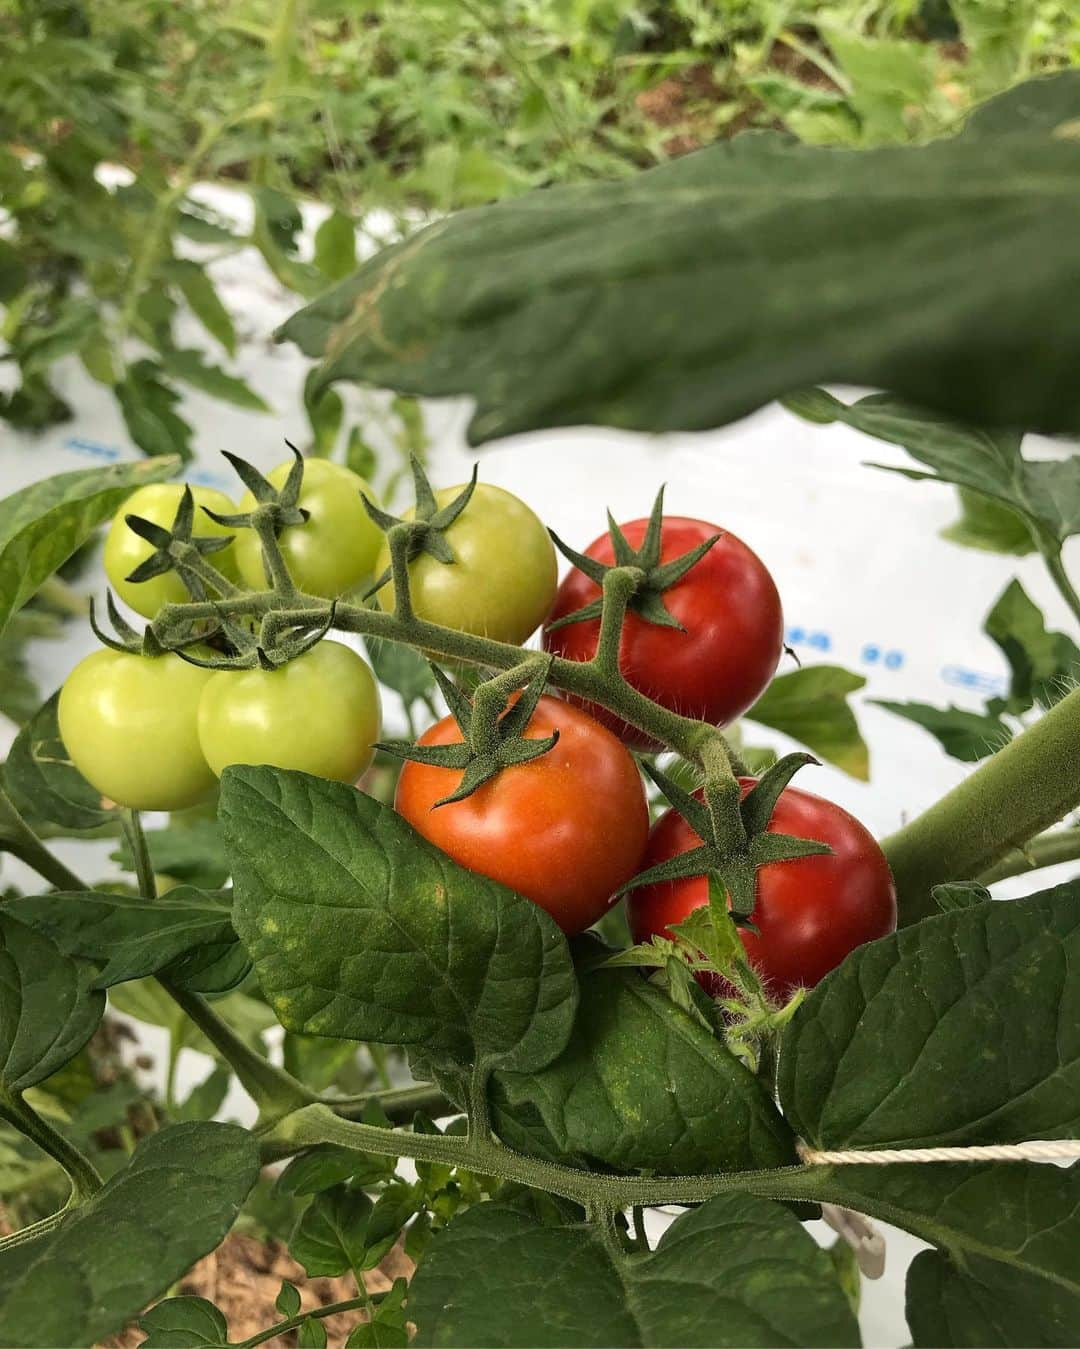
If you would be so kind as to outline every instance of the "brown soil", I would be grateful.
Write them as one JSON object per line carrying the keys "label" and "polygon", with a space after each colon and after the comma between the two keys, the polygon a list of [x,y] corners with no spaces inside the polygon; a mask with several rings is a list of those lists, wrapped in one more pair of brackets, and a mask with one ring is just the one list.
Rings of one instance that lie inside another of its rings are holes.
{"label": "brown soil", "polygon": [[[246,1235],[233,1233],[217,1249],[198,1263],[181,1282],[176,1293],[203,1297],[213,1302],[227,1318],[230,1342],[241,1341],[283,1318],[274,1307],[283,1280],[295,1284],[300,1294],[302,1309],[312,1309],[355,1297],[358,1289],[352,1276],[308,1279],[281,1243],[261,1241]],[[396,1277],[411,1277],[414,1265],[399,1246],[394,1248],[376,1270],[366,1273],[365,1280],[369,1292],[388,1290]],[[363,1313],[355,1311],[324,1319],[329,1349],[338,1349]],[[146,1338],[142,1332],[133,1327],[106,1342],[102,1349],[135,1349]],[[282,1349],[296,1344],[296,1331],[265,1342],[268,1349]]]}

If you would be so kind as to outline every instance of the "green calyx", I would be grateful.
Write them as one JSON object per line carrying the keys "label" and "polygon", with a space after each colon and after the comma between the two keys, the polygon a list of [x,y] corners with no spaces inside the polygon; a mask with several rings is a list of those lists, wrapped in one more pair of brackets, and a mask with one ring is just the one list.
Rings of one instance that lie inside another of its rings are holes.
{"label": "green calyx", "polygon": [[[683,631],[683,626],[668,609],[663,598],[665,591],[683,578],[720,539],[719,533],[701,543],[687,553],[666,563],[660,562],[664,490],[661,486],[653,505],[645,535],[639,548],[633,549],[609,510],[608,520],[615,561],[609,565],[574,550],[550,530],[551,538],[561,553],[592,581],[603,589],[605,575],[616,567],[634,569],[638,574],[627,607],[644,620],[655,625]],[[546,626],[551,631],[571,624],[601,617],[603,606],[602,597]]]}
{"label": "green calyx", "polygon": [[780,794],[801,767],[819,762],[807,753],[793,753],[779,760],[759,780],[742,800],[736,800],[737,782],[729,776],[716,786],[735,790],[718,790],[707,781],[704,803],[688,793],[655,766],[643,760],[643,767],[671,804],[703,840],[701,845],[664,861],[633,878],[623,888],[624,892],[641,886],[701,876],[713,877],[719,885],[711,887],[710,900],[728,898],[732,917],[737,925],[747,926],[755,904],[756,870],[762,865],[832,852],[825,843],[766,831]]}
{"label": "green calyx", "polygon": [[[469,482],[451,502],[440,508],[424,468],[417,456],[411,455],[411,464],[415,493],[415,506],[412,520],[392,515],[384,511],[362,493],[362,501],[369,518],[387,535],[392,553],[395,546],[402,549],[406,564],[424,553],[449,566],[457,560],[444,534],[467,506],[476,488],[478,469],[475,465]],[[391,565],[376,579],[364,594],[365,599],[376,593],[392,578],[393,569]]]}
{"label": "green calyx", "polygon": [[182,655],[182,647],[206,640],[208,633],[189,635],[174,645],[166,646],[156,636],[151,625],[146,625],[141,633],[124,618],[116,606],[111,591],[106,591],[106,603],[109,620],[116,635],[106,632],[98,623],[95,601],[91,596],[89,611],[89,623],[94,634],[102,644],[113,650],[153,658],[172,650]]}
{"label": "green calyx", "polygon": [[[224,594],[233,588],[214,568],[204,562],[206,556],[227,548],[233,541],[233,536],[198,536],[193,534],[194,516],[194,500],[190,489],[186,485],[171,526],[167,528],[133,514],[125,515],[125,522],[131,531],[152,545],[154,551],[127,576],[128,582],[139,583],[172,571],[177,572],[195,601],[208,598],[208,588]],[[231,523],[231,518],[219,517],[208,511],[210,517],[225,525]]]}
{"label": "green calyx", "polygon": [[[457,790],[435,804],[439,806],[461,801],[505,768],[535,760],[550,751],[559,740],[558,730],[541,739],[526,738],[524,733],[544,692],[551,660],[529,661],[477,686],[472,700],[435,665],[432,670],[448,706],[463,735],[462,744],[421,746],[406,742],[388,742],[375,746],[398,758],[463,772]],[[520,698],[508,705],[509,695],[521,687]]]}
{"label": "green calyx", "polygon": [[257,503],[252,511],[225,515],[203,508],[211,519],[224,527],[255,528],[269,524],[275,535],[285,528],[305,524],[310,514],[298,505],[304,470],[304,458],[296,446],[286,440],[286,445],[295,457],[285,483],[279,491],[250,463],[227,451],[221,451]]}

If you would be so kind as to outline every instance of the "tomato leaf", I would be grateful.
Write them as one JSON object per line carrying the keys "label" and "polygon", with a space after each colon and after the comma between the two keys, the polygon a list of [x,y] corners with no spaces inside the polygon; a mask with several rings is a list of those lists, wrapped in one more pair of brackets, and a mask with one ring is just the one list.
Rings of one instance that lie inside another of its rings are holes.
{"label": "tomato leaf", "polygon": [[1024,712],[1036,701],[1044,708],[1050,707],[1075,685],[1080,671],[1080,647],[1065,633],[1048,631],[1042,614],[1017,580],[1013,580],[998,599],[985,620],[984,631],[1002,649],[1011,669],[1009,711]]}
{"label": "tomato leaf", "polygon": [[165,274],[176,283],[188,305],[206,329],[221,345],[230,357],[236,353],[236,334],[232,319],[219,297],[211,279],[204,267],[195,262],[185,259],[173,259],[165,268]]}
{"label": "tomato leaf", "polygon": [[359,1271],[364,1268],[367,1228],[374,1207],[371,1199],[361,1190],[350,1190],[341,1184],[318,1193],[301,1216],[289,1243],[290,1254],[304,1267],[308,1277],[337,1276],[353,1270]]}
{"label": "tomato leaf", "polygon": [[162,1301],[141,1316],[138,1325],[147,1335],[140,1349],[228,1349],[228,1327],[224,1316],[216,1306],[204,1298],[193,1296],[178,1296]]}
{"label": "tomato leaf", "polygon": [[191,458],[190,438],[193,430],[174,409],[181,396],[161,378],[163,372],[160,364],[144,358],[129,367],[124,377],[116,386],[116,394],[127,429],[134,443],[149,456],[178,456],[185,461]]}
{"label": "tomato leaf", "polygon": [[1023,517],[997,500],[974,490],[961,487],[957,491],[962,513],[959,518],[941,531],[941,537],[962,546],[1016,556],[1025,556],[1035,551],[1035,544]]}
{"label": "tomato leaf", "polygon": [[72,763],[60,737],[57,714],[59,695],[57,691],[20,730],[13,743],[3,769],[5,787],[15,805],[30,825],[54,825],[62,829],[79,831],[95,829],[117,821],[117,810],[103,807],[101,794],[86,781]]}
{"label": "tomato leaf", "polygon": [[[7,1341],[31,1349],[97,1343],[116,1331],[220,1242],[232,1225],[259,1172],[258,1145],[248,1132],[234,1125],[202,1122],[179,1124],[142,1138],[127,1166],[112,1177],[100,1192],[67,1216],[58,1228],[7,1251],[0,1267],[0,1321]],[[202,1314],[197,1323],[215,1329],[216,1319]],[[185,1310],[184,1331],[190,1330],[191,1308]]]}
{"label": "tomato leaf", "polygon": [[262,989],[287,1030],[419,1047],[448,1068],[476,1062],[526,1071],[541,1067],[563,1050],[571,1031],[578,993],[569,951],[560,930],[542,909],[483,876],[464,870],[419,836],[395,811],[347,786],[278,768],[233,766],[223,773],[219,813],[230,855],[235,887],[234,924],[254,960]]}
{"label": "tomato leaf", "polygon": [[791,1213],[778,1204],[741,1193],[727,1193],[707,1202],[674,1222],[651,1254],[623,1255],[613,1251],[593,1225],[550,1226],[506,1204],[488,1203],[467,1210],[439,1234],[411,1282],[408,1317],[417,1324],[416,1347],[498,1344],[506,1349],[543,1349],[547,1346],[709,1346],[851,1346],[860,1344],[857,1324],[827,1257]]}
{"label": "tomato leaf", "polygon": [[218,399],[248,410],[266,412],[271,410],[265,400],[241,379],[208,362],[202,352],[195,348],[170,348],[160,351],[161,366],[167,374]]}
{"label": "tomato leaf", "polygon": [[869,779],[869,752],[847,699],[849,694],[862,688],[866,682],[864,678],[838,666],[821,665],[803,667],[775,677],[763,695],[745,715],[750,720],[787,734],[822,758],[862,781]]}
{"label": "tomato leaf", "polygon": [[154,901],[103,892],[65,893],[18,897],[9,901],[5,910],[55,943],[64,954],[95,960],[102,966],[91,986],[101,989],[163,971],[183,956],[204,947],[235,942],[227,898],[180,885]]}
{"label": "tomato leaf", "polygon": [[35,931],[10,915],[0,911],[0,1089],[17,1094],[47,1079],[80,1051],[100,1023],[105,1007],[104,993],[95,990],[96,967],[90,962],[67,955],[47,936]]}
{"label": "tomato leaf", "polygon": [[[443,219],[382,252],[290,319],[279,333],[322,362],[321,381],[359,380],[427,396],[471,395],[477,405],[468,432],[473,443],[535,429],[588,422],[646,431],[699,430],[731,422],[781,394],[821,381],[894,389],[906,398],[985,425],[1080,430],[1080,384],[1069,375],[1080,361],[1080,294],[1074,282],[1079,245],[1074,225],[1080,193],[1080,143],[1055,129],[1074,120],[1080,71],[1022,84],[986,106],[959,136],[919,146],[848,151],[797,144],[781,133],[745,134],[619,181],[553,187]],[[995,274],[993,295],[970,279]],[[1016,359],[1024,350],[1038,350],[1040,361]]]}
{"label": "tomato leaf", "polygon": [[[1021,451],[1021,437],[1012,431],[993,431],[953,421],[903,401],[891,394],[873,394],[848,405],[819,389],[814,391],[816,399],[812,419],[817,422],[840,421],[878,439],[903,447],[916,460],[933,471],[927,472],[883,464],[871,465],[916,480],[950,483],[979,492],[1022,517],[1038,547],[1055,551],[1068,537],[1080,531],[1080,457],[1051,460],[1026,460]],[[795,400],[784,400],[797,413],[801,409]]]}
{"label": "tomato leaf", "polygon": [[871,698],[870,703],[921,726],[932,734],[950,756],[964,762],[976,762],[996,752],[1012,739],[1012,731],[998,716],[973,712],[951,706],[943,708],[915,701],[901,702]]}
{"label": "tomato leaf", "polygon": [[32,484],[0,500],[0,633],[10,618],[65,561],[72,556],[103,522],[111,517],[129,494],[144,484],[166,480],[176,471],[177,461],[168,459],[155,462],[121,463],[102,468],[60,474]]}
{"label": "tomato leaf", "polygon": [[808,995],[784,1034],[778,1079],[781,1107],[795,1130],[816,1148],[885,1148],[1002,1143],[1073,1136],[1080,1123],[1080,1021],[1073,970],[1080,955],[1080,879],[1020,901],[987,904],[935,916],[855,950]]}
{"label": "tomato leaf", "polygon": [[[794,1139],[761,1083],[717,1038],[633,970],[602,968],[579,973],[580,1001],[572,1039],[559,1058],[533,1074],[497,1072],[491,1082],[492,1110],[497,1133],[511,1146],[559,1162],[606,1169],[685,1173],[775,1167],[795,1164]],[[580,943],[579,954],[595,958],[597,942]]]}
{"label": "tomato leaf", "polygon": [[314,265],[330,280],[336,281],[348,275],[356,265],[356,228],[352,218],[340,211],[334,210],[316,229],[314,243]]}

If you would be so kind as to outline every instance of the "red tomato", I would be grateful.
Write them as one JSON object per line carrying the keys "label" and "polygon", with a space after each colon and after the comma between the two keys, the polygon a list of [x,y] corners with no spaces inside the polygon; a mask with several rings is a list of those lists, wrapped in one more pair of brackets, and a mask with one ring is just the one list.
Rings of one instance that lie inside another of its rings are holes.
{"label": "red tomato", "polygon": [[[461,771],[405,761],[394,800],[397,810],[425,837],[460,864],[500,882],[543,907],[568,935],[585,930],[604,914],[616,890],[637,872],[648,833],[648,812],[641,777],[631,755],[615,737],[584,712],[554,697],[541,698],[525,732],[527,739],[544,739],[558,728],[560,737],[553,749],[531,761],[508,767],[460,802],[434,806],[459,786]],[[463,734],[450,716],[429,729],[418,741],[422,746],[461,743]]]}
{"label": "red tomato", "polygon": [[[676,712],[721,726],[734,721],[758,699],[775,673],[783,645],[783,617],[779,595],[770,574],[755,553],[735,536],[705,521],[665,515],[661,535],[661,564],[672,561],[719,532],[721,538],[685,575],[662,594],[665,605],[686,631],[652,624],[630,610],[620,637],[620,669],[629,683],[655,701]],[[595,618],[543,633],[544,648],[570,660],[588,661],[595,653],[601,623]],[[599,586],[575,567],[560,585],[549,621],[573,612],[596,600],[602,593]],[[589,711],[628,743],[653,748],[650,739],[602,709],[589,707]],[[588,546],[587,555],[609,565],[615,561],[611,538],[605,534]],[[641,545],[649,521],[640,519],[621,526],[628,541],[635,549]]]}
{"label": "red tomato", "polygon": [[[892,875],[882,850],[862,824],[836,804],[791,786],[781,793],[767,830],[819,841],[830,845],[832,853],[766,864],[758,869],[756,900],[751,918],[761,935],[740,931],[746,954],[775,994],[783,995],[799,985],[813,986],[858,946],[896,930],[896,897]],[[634,942],[645,942],[685,919],[692,910],[709,902],[706,877],[695,877],[643,887],[628,896],[628,917]],[[674,810],[667,811],[652,828],[641,870],[700,845],[698,833]],[[744,777],[739,781],[744,797],[756,780]]]}

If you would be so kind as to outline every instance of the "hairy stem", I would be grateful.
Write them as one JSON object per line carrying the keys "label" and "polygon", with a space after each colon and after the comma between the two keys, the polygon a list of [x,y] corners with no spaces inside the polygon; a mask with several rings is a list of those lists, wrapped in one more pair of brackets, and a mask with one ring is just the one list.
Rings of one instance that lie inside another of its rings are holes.
{"label": "hairy stem", "polygon": [[319,1096],[319,1103],[329,1106],[339,1117],[346,1119],[359,1119],[370,1105],[377,1104],[391,1122],[397,1124],[410,1123],[418,1112],[436,1119],[449,1115],[457,1115],[461,1112],[438,1087],[430,1084],[419,1084],[415,1086],[368,1093],[349,1097]]}
{"label": "hairy stem", "polygon": [[1076,621],[1080,624],[1080,598],[1067,573],[1064,566],[1061,549],[1057,547],[1056,551],[1044,551],[1043,555],[1046,566],[1059,592],[1069,607]]}
{"label": "hairy stem", "polygon": [[365,1292],[363,1296],[345,1300],[299,1313],[295,1316],[277,1323],[234,1345],[232,1349],[250,1349],[268,1340],[273,1339],[299,1327],[307,1321],[325,1318],[353,1310],[366,1310],[384,1299],[387,1294]]}
{"label": "hairy stem", "polygon": [[1080,691],[1071,692],[1038,721],[984,763],[944,797],[882,843],[897,884],[900,924],[909,924],[936,912],[930,889],[937,883],[981,877],[1010,853],[1065,816],[1080,803]]}
{"label": "hairy stem", "polygon": [[1080,859],[1080,826],[1045,833],[1024,844],[1022,848],[1009,853],[993,866],[976,878],[985,886],[1007,878],[1026,874],[1037,869]]}
{"label": "hairy stem", "polygon": [[154,901],[157,897],[156,879],[138,810],[124,808],[121,814],[121,819],[125,837],[133,856],[138,886],[142,897]]}
{"label": "hairy stem", "polygon": [[794,1167],[767,1171],[647,1178],[596,1173],[558,1165],[520,1154],[491,1139],[409,1133],[371,1127],[337,1117],[325,1105],[312,1105],[285,1118],[260,1136],[268,1157],[279,1158],[326,1141],[365,1153],[433,1161],[538,1188],[582,1204],[592,1211],[599,1207],[655,1206],[670,1203],[696,1204],[724,1191],[741,1190],[770,1197],[788,1186],[790,1177],[812,1168]]}

